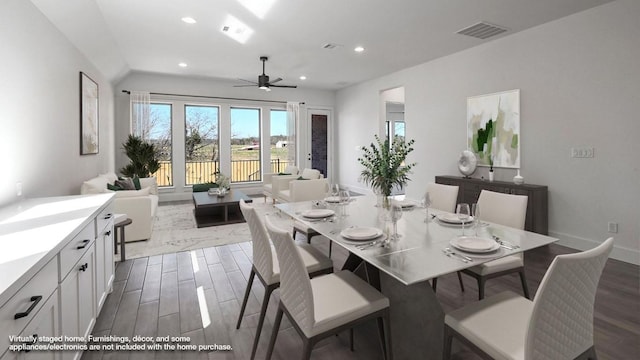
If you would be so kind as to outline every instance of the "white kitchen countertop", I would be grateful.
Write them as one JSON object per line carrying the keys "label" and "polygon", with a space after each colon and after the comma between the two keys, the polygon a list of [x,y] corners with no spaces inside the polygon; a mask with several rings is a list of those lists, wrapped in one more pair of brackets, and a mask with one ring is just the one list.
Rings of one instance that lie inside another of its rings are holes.
{"label": "white kitchen countertop", "polygon": [[114,194],[104,194],[68,196],[28,199],[0,209],[0,307],[34,275],[45,265],[81,230],[112,201]]}

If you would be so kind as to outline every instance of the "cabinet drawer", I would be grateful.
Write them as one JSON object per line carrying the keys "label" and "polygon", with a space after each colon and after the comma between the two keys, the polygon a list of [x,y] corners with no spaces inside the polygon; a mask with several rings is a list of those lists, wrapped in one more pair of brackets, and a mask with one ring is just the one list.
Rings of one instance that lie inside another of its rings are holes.
{"label": "cabinet drawer", "polygon": [[72,268],[87,250],[95,241],[95,222],[91,221],[86,227],[81,230],[79,234],[70,241],[59,253],[60,261],[60,275],[58,280],[61,282],[68,274]]}
{"label": "cabinet drawer", "polygon": [[[57,279],[58,259],[55,257],[46,265],[17,292],[0,310],[0,343],[0,354],[7,350],[9,343],[9,336],[21,334],[23,330],[38,312],[54,292],[57,287]],[[15,318],[18,313],[21,317]],[[22,317],[22,313],[28,313]]]}
{"label": "cabinet drawer", "polygon": [[97,224],[97,233],[98,237],[101,233],[103,233],[105,228],[112,226],[114,217],[113,215],[113,211],[112,206],[109,206],[103,210],[96,218]]}

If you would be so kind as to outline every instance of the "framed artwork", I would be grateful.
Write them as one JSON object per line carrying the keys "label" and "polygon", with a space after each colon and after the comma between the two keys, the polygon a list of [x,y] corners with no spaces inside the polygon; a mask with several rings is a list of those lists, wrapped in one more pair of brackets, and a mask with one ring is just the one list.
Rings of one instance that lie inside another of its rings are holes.
{"label": "framed artwork", "polygon": [[507,168],[520,168],[520,98],[519,89],[471,97],[467,99],[467,147],[476,154],[479,166],[487,166]]}
{"label": "framed artwork", "polygon": [[99,103],[98,84],[83,72],[80,72],[80,112],[81,116],[80,137],[80,155],[97,154],[99,149],[99,132],[98,134],[99,121],[98,117],[99,113]]}

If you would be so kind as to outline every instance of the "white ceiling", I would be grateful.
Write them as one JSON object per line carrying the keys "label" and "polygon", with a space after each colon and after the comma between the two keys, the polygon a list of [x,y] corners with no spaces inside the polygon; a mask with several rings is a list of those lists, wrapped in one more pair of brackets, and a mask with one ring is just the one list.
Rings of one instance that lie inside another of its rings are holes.
{"label": "white ceiling", "polygon": [[[607,0],[320,0],[313,1],[284,0],[31,0],[110,80],[116,81],[131,71],[138,71],[228,79],[242,78],[255,81],[262,71],[259,56],[269,56],[265,72],[273,78],[283,77],[282,84],[295,84],[301,87],[325,89],[337,89],[428,61],[611,1]],[[508,32],[486,40],[455,34],[459,29],[484,21],[508,28]],[[253,29],[255,33],[244,45],[224,35],[221,30],[228,15],[232,15]],[[261,19],[243,6],[242,2],[273,3]],[[180,20],[187,15],[198,22],[190,26]],[[322,49],[327,42],[342,45],[332,50]],[[357,44],[366,48],[362,54],[352,51]],[[178,62],[187,62],[188,68],[179,68]],[[299,80],[299,75],[307,75],[307,81]]]}

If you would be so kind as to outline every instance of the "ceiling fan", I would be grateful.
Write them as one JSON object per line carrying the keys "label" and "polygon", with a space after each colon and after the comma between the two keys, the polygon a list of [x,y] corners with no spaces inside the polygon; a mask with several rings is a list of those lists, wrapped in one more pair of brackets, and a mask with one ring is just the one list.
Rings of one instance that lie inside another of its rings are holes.
{"label": "ceiling fan", "polygon": [[269,58],[265,56],[261,56],[260,59],[262,62],[263,71],[261,75],[258,76],[258,82],[242,79],[238,79],[252,84],[250,85],[236,85],[233,87],[240,87],[257,86],[261,89],[267,91],[271,91],[270,87],[291,88],[297,88],[297,85],[274,85],[274,84],[283,80],[282,78],[277,78],[272,81],[269,81],[269,76],[265,74],[265,63]]}

